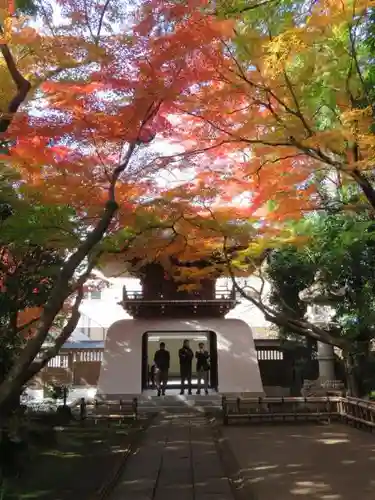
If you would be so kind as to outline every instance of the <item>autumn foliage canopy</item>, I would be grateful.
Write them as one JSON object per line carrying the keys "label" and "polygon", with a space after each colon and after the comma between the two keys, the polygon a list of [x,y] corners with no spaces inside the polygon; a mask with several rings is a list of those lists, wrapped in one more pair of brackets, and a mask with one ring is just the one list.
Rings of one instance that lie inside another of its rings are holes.
{"label": "autumn foliage canopy", "polygon": [[[213,217],[207,210],[208,205],[226,219],[262,220],[274,237],[275,222],[295,217],[316,205],[316,174],[325,169],[337,171],[363,184],[361,174],[373,160],[372,109],[362,85],[361,54],[357,54],[353,19],[364,19],[371,2],[314,2],[306,12],[303,2],[277,2],[242,13],[240,4],[217,3],[217,10],[213,12],[211,2],[145,2],[131,12],[126,3],[72,1],[59,3],[59,13],[64,22],[59,25],[47,7],[40,14],[44,29],[35,29],[22,17],[3,24],[11,27],[5,33],[20,72],[32,85],[20,111],[14,117],[5,137],[15,141],[6,160],[21,173],[29,197],[43,196],[43,202],[49,204],[69,204],[88,225],[99,215],[106,200],[109,179],[124,158],[127,145],[136,144],[137,150],[120,176],[116,189],[116,201],[120,207],[111,225],[113,231],[136,226],[146,219],[170,220],[168,206],[178,212],[188,211],[190,217]],[[160,186],[158,171],[178,170],[183,187]],[[3,61],[4,103],[15,88],[11,75]],[[189,155],[174,156],[168,144],[174,144]],[[164,139],[162,155],[153,146],[155,139]],[[185,182],[184,171],[194,172],[193,181]]]}

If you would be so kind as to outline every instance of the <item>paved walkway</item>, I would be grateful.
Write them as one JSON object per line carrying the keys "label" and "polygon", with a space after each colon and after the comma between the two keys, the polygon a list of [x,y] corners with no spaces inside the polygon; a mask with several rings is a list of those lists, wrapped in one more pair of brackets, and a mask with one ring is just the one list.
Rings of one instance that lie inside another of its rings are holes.
{"label": "paved walkway", "polygon": [[[225,456],[230,456],[230,473],[241,478],[236,484],[241,499],[269,500],[275,498],[281,500],[375,500],[375,435],[340,424],[326,425],[256,425],[230,426],[220,428],[228,448]],[[110,500],[235,500],[218,451],[212,429],[204,416],[179,414],[159,417],[146,431],[139,448],[128,460],[122,476]]]}
{"label": "paved walkway", "polygon": [[123,474],[110,500],[234,500],[231,491],[229,482],[224,473],[211,428],[204,416],[194,415],[168,415],[157,419],[147,430],[139,449],[128,460]]}
{"label": "paved walkway", "polygon": [[251,425],[230,426],[222,428],[222,432],[227,439],[239,465],[240,473],[253,496],[258,500],[270,500],[274,498],[278,500],[375,500],[375,435],[361,430],[338,424],[330,425]]}

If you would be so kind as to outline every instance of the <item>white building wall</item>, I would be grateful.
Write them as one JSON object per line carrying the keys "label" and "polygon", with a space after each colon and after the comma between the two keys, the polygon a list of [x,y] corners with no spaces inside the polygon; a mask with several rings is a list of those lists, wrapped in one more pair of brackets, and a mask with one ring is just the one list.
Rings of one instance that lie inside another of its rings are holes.
{"label": "white building wall", "polygon": [[[263,394],[263,390],[254,343],[255,331],[258,337],[265,337],[271,326],[257,308],[244,299],[227,315],[227,319],[220,318],[201,320],[134,320],[118,304],[122,298],[122,288],[125,284],[129,290],[140,290],[139,280],[133,279],[113,278],[110,287],[103,289],[100,299],[88,298],[83,301],[81,308],[81,319],[75,331],[87,334],[91,340],[105,340],[105,349],[99,382],[99,391],[104,394],[121,395],[139,394],[141,390],[141,379],[142,335],[147,331],[160,330],[167,333],[178,330],[183,331],[215,331],[218,337],[218,364],[219,392],[224,393],[240,393]],[[249,286],[260,288],[260,282],[255,278],[246,279]],[[269,293],[266,287],[265,294]]]}
{"label": "white building wall", "polygon": [[90,340],[101,341],[105,340],[108,328],[112,324],[116,321],[130,317],[119,304],[122,299],[122,289],[124,285],[140,289],[139,281],[135,279],[127,279],[113,278],[109,286],[101,290],[101,298],[92,298],[90,293],[83,300],[80,309],[81,315],[76,328],[72,335],[73,339],[76,333],[81,334],[85,334]]}
{"label": "white building wall", "polygon": [[251,329],[245,322],[237,319],[212,318],[195,320],[162,319],[158,320],[122,320],[115,323],[108,330],[98,386],[98,393],[103,395],[112,397],[138,395],[142,392],[142,338],[144,333],[163,332],[163,338],[177,331],[192,332],[203,332],[214,331],[217,336],[218,381],[220,394],[250,394],[256,396],[264,395],[255,346]]}

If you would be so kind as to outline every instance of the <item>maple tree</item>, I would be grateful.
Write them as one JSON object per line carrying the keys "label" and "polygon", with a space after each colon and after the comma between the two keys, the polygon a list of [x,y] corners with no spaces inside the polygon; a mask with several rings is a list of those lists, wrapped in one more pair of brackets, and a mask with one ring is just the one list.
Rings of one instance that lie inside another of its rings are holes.
{"label": "maple tree", "polygon": [[[213,20],[206,23],[204,32],[189,14],[191,6],[175,5],[180,23],[173,32],[162,26],[156,10],[149,11],[148,5],[134,18],[126,2],[96,0],[88,4],[79,0],[58,2],[62,21],[56,21],[52,8],[44,2],[39,14],[40,27],[33,26],[25,19],[3,11],[2,29],[5,41],[1,46],[3,56],[1,105],[3,112],[1,123],[2,139],[7,144],[0,161],[19,173],[18,194],[29,207],[43,206],[55,217],[59,207],[68,206],[72,212],[62,225],[57,224],[59,240],[52,248],[63,249],[64,259],[48,290],[40,316],[33,326],[33,334],[27,341],[0,385],[0,406],[12,397],[30,377],[42,368],[58,351],[77,324],[84,286],[103,253],[116,246],[116,241],[124,237],[126,246],[144,230],[166,225],[166,216],[152,216],[161,189],[154,175],[168,166],[170,160],[162,157],[152,145],[155,137],[169,138],[174,130],[169,118],[175,111],[176,98],[191,88],[199,78],[206,79],[204,67],[200,65],[200,56],[211,49],[211,40],[217,38],[221,24]],[[71,311],[52,346],[45,349],[44,344],[58,316],[69,301],[73,301]],[[75,226],[74,238],[64,243],[62,234],[65,223]],[[13,218],[14,214],[5,221],[10,225]],[[159,14],[164,11],[160,3]]]}
{"label": "maple tree", "polygon": [[[353,11],[348,1],[340,6],[330,2],[322,14],[322,3],[316,2],[307,10],[305,2],[274,2],[271,8],[254,10],[237,20],[237,24],[227,23],[220,39],[215,38],[211,51],[202,58],[206,81],[179,96],[174,122],[177,139],[185,145],[185,152],[180,156],[197,168],[194,187],[189,184],[180,187],[180,194],[172,190],[163,192],[164,199],[175,199],[188,192],[195,201],[194,210],[190,204],[186,216],[177,209],[176,220],[169,233],[158,243],[157,258],[167,260],[169,250],[186,259],[207,258],[213,264],[203,269],[181,268],[174,269],[175,276],[196,279],[229,273],[238,292],[262,311],[266,319],[286,330],[307,338],[340,346],[348,363],[357,344],[344,330],[322,328],[288,311],[275,309],[256,289],[250,294],[239,285],[236,276],[254,273],[261,276],[263,272],[258,265],[270,251],[288,241],[302,245],[308,241],[306,235],[297,234],[289,221],[313,210],[358,211],[371,220],[374,207],[374,193],[371,174],[374,139],[372,132],[372,98],[368,87],[371,77],[366,66],[370,53],[360,34],[368,19],[368,3],[357,3]],[[212,13],[207,5],[205,10],[200,9],[194,20],[204,23]],[[228,248],[237,238],[242,238],[242,250],[229,254]],[[150,256],[150,245],[132,247],[133,255],[142,250],[145,259]],[[233,210],[233,198],[243,195],[242,209]],[[219,2],[217,15],[228,16],[228,2],[221,8]],[[236,3],[230,11],[243,12],[241,5]],[[333,194],[332,185],[342,187]],[[220,257],[209,258],[209,250]]]}
{"label": "maple tree", "polygon": [[[294,2],[285,0],[254,5],[235,1],[215,2],[215,12],[210,3],[190,3],[190,15],[198,24],[210,23],[213,17],[222,21],[222,34],[211,41],[210,50],[200,56],[205,71],[199,84],[180,94],[176,104],[174,127],[176,138],[185,146],[185,156],[198,170],[196,182],[215,187],[223,205],[240,195],[246,204],[248,226],[253,224],[252,243],[249,249],[228,260],[230,275],[253,270],[255,257],[268,248],[276,248],[284,238],[294,238],[293,229],[286,223],[306,212],[322,208],[320,191],[330,177],[334,183],[353,186],[355,193],[350,200],[340,204],[341,209],[375,210],[375,194],[371,174],[374,157],[375,137],[372,132],[373,106],[368,77],[370,54],[369,46],[364,43],[362,35],[368,24],[371,2],[332,1]],[[259,307],[270,321],[293,329],[297,333],[347,348],[348,344],[315,325],[283,315],[262,302],[259,296],[248,297],[235,283],[239,292]],[[232,232],[219,226],[226,244]],[[175,7],[170,7],[168,18],[174,19]]]}
{"label": "maple tree", "polygon": [[[199,81],[179,95],[172,109],[175,115],[174,126],[175,138],[186,147],[180,158],[189,160],[189,165],[196,169],[194,182],[184,184],[177,189],[165,190],[162,194],[163,200],[180,200],[174,205],[163,203],[159,206],[165,214],[160,217],[170,232],[163,232],[163,238],[158,239],[156,232],[152,233],[153,249],[148,242],[132,245],[129,255],[143,255],[144,259],[157,258],[166,260],[173,251],[182,259],[208,258],[210,252],[221,256],[204,269],[173,269],[176,275],[187,274],[197,280],[207,273],[218,275],[229,271],[229,275],[251,274],[267,249],[275,247],[284,240],[293,237],[293,231],[283,227],[284,220],[300,215],[302,211],[316,207],[316,173],[324,163],[311,148],[302,154],[290,133],[301,133],[300,121],[306,118],[293,109],[293,102],[285,108],[273,94],[277,91],[283,94],[290,88],[276,79],[280,74],[269,73],[267,77],[257,67],[272,71],[271,65],[266,63],[266,55],[276,42],[265,40],[259,20],[266,17],[266,12],[250,9],[253,23],[253,37],[249,37],[245,28],[241,39],[232,21],[221,23],[220,36],[210,37],[208,52],[200,51]],[[235,282],[239,292],[255,303],[271,321],[291,327],[300,334],[344,346],[343,342],[322,329],[303,321],[292,321],[264,304],[259,297],[247,297]],[[209,27],[215,17],[206,2],[191,2],[188,7],[187,20]],[[171,3],[167,9],[163,4],[163,12],[171,25],[178,24],[180,37],[187,36],[186,26],[178,23],[181,15],[181,7]],[[240,247],[252,242],[248,249],[228,258],[228,242],[242,240]],[[233,209],[233,198],[245,194],[246,209]],[[151,2],[153,15],[156,19],[161,10],[159,2]],[[174,213],[175,221],[172,225],[165,216],[167,205],[169,214]],[[306,110],[315,115],[314,102],[306,103]],[[315,135],[323,138],[327,135],[317,127]],[[273,17],[284,27],[278,10]],[[299,85],[301,76],[297,67],[295,78]],[[243,27],[251,24],[251,18],[244,23],[238,23]],[[263,208],[272,200],[272,210]],[[326,39],[317,35],[322,46]],[[287,11],[295,10],[297,4],[293,4]],[[220,14],[220,3],[214,15]],[[242,7],[229,9],[242,12]],[[260,43],[253,43],[258,34]],[[258,50],[262,45],[266,46],[263,51]],[[252,51],[257,50],[252,61]],[[245,51],[245,43],[251,46]],[[186,197],[195,202],[189,204]],[[198,245],[203,239],[206,244]]]}

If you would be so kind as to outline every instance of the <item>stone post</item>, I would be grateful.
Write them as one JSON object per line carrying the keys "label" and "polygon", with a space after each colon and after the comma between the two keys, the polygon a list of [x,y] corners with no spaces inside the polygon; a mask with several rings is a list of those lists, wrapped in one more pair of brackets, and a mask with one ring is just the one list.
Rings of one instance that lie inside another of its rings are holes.
{"label": "stone post", "polygon": [[334,351],[334,346],[320,342],[317,342],[317,358],[319,366],[319,379],[322,383],[328,380],[333,381],[335,380],[335,369],[334,362],[335,358]]}

